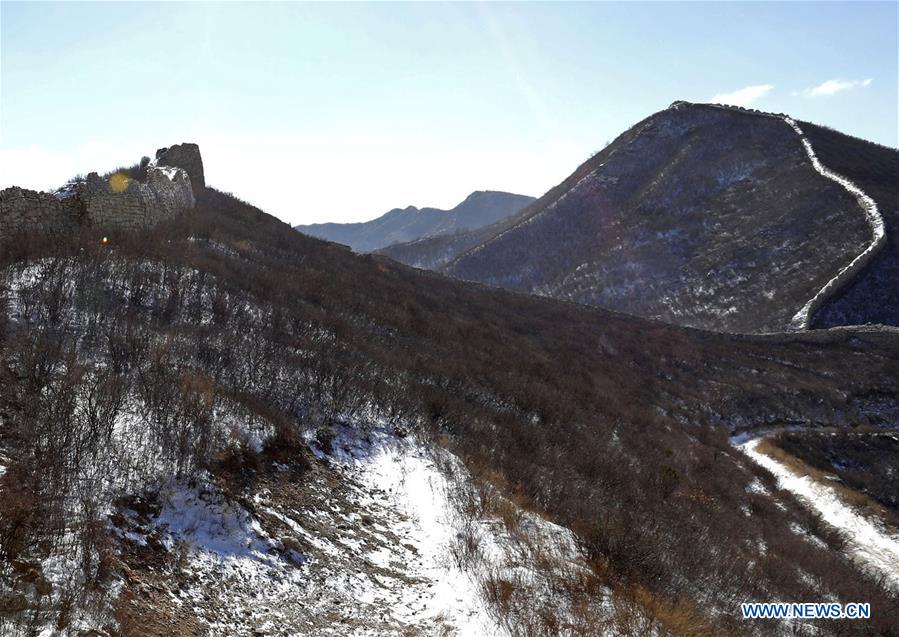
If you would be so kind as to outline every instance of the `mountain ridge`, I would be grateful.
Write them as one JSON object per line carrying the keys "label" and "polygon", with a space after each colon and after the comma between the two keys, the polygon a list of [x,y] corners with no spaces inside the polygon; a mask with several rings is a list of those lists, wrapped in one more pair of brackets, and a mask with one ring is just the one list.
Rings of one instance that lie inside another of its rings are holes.
{"label": "mountain ridge", "polygon": [[[855,196],[817,172],[785,115],[726,106],[679,102],[640,121],[578,167],[569,177],[519,213],[492,226],[449,240],[439,238],[386,248],[381,253],[412,265],[434,269],[460,278],[600,306],[684,325],[723,331],[762,332],[789,330],[794,316],[871,243],[871,230]],[[874,145],[865,151],[889,158],[897,151]],[[845,149],[864,145],[849,136],[839,142]],[[864,313],[874,314],[873,296],[867,293]],[[864,276],[865,262],[853,267],[853,280]],[[833,295],[838,296],[847,283],[845,275]],[[895,307],[892,324],[899,320],[899,304]],[[866,168],[851,177],[859,183]]]}
{"label": "mountain ridge", "polygon": [[293,226],[296,230],[312,236],[345,244],[359,252],[373,251],[390,245],[432,236],[442,236],[479,228],[493,223],[514,213],[532,201],[534,197],[501,191],[479,190],[471,193],[461,202],[451,209],[447,210],[429,207],[419,208],[411,205],[404,208],[395,208],[370,221],[353,223],[322,223]]}

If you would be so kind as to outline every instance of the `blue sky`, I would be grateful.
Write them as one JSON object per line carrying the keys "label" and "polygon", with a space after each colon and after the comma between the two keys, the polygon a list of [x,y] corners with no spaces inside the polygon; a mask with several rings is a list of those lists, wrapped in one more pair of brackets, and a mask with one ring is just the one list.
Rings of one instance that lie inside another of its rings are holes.
{"label": "blue sky", "polygon": [[539,195],[566,177],[580,162],[637,121],[679,99],[708,102],[712,98],[790,114],[891,146],[897,146],[897,2],[570,3],[248,4],[218,3],[1,3],[0,10],[0,184],[50,189],[76,173],[110,169],[178,141],[200,143],[210,184],[243,197],[291,223],[364,220],[405,205],[452,207],[475,189],[497,189]]}

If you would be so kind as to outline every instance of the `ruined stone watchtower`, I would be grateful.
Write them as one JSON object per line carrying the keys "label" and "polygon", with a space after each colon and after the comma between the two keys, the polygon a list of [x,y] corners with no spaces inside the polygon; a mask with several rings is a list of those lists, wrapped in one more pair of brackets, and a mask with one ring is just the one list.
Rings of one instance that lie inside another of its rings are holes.
{"label": "ruined stone watchtower", "polygon": [[157,150],[153,164],[163,166],[179,167],[185,170],[190,178],[194,194],[199,194],[205,187],[204,169],[198,145],[194,143],[184,143]]}
{"label": "ruined stone watchtower", "polygon": [[24,234],[62,235],[80,227],[92,227],[134,231],[150,227],[163,220],[169,219],[194,206],[197,195],[206,187],[200,150],[196,144],[186,143],[157,151],[156,158],[146,169],[146,178],[139,180],[120,173],[105,179],[95,172],[89,174],[86,179],[72,181],[53,193],[40,192],[14,187],[0,191],[0,241]]}

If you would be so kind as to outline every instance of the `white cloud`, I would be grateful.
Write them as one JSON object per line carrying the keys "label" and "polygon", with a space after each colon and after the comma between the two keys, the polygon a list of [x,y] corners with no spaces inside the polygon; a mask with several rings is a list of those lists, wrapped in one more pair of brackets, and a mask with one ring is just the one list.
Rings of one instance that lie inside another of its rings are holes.
{"label": "white cloud", "polygon": [[854,89],[860,87],[864,88],[869,86],[872,82],[871,77],[863,80],[846,80],[834,79],[828,80],[815,87],[805,89],[801,94],[808,97],[812,97],[831,96],[837,93]]}
{"label": "white cloud", "polygon": [[775,86],[766,83],[761,85],[750,85],[728,93],[720,93],[713,96],[709,102],[736,106],[747,106],[755,102],[769,93]]}

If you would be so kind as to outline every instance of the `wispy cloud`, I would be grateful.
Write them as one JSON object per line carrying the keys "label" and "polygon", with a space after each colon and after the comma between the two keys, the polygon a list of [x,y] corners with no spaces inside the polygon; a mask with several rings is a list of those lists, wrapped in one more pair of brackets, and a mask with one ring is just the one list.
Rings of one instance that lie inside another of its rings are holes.
{"label": "wispy cloud", "polygon": [[808,88],[800,92],[795,92],[794,95],[802,95],[808,97],[814,97],[831,96],[838,93],[851,90],[859,87],[864,88],[870,86],[872,78],[861,80],[846,80],[834,79],[828,80],[814,87]]}
{"label": "wispy cloud", "polygon": [[728,93],[720,93],[713,96],[709,102],[736,106],[747,106],[755,102],[770,92],[775,87],[770,84],[764,84],[760,85],[752,85],[744,87]]}

